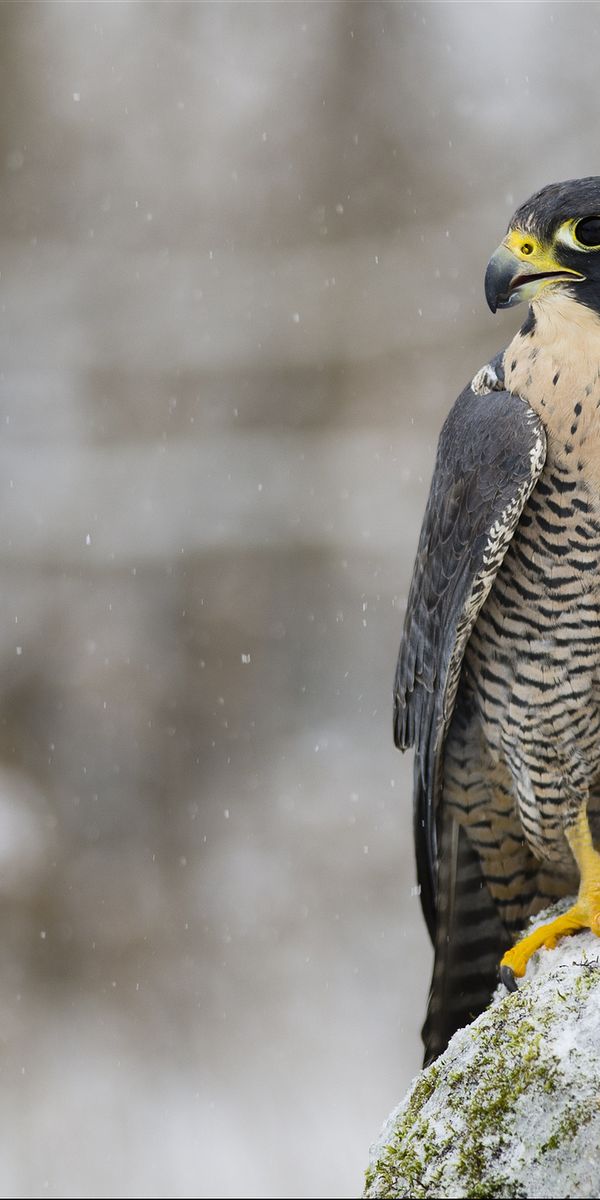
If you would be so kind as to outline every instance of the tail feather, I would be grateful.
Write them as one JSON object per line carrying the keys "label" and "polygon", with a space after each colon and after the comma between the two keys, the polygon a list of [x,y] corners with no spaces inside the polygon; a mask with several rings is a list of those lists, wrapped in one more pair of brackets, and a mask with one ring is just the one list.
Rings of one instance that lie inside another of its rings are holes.
{"label": "tail feather", "polygon": [[484,880],[478,856],[465,831],[449,815],[444,814],[440,834],[436,924],[434,943],[435,958],[427,1014],[422,1033],[425,1050],[424,1065],[428,1065],[443,1052],[454,1032],[471,1020],[485,1008],[498,981],[498,963],[511,940],[499,916]]}

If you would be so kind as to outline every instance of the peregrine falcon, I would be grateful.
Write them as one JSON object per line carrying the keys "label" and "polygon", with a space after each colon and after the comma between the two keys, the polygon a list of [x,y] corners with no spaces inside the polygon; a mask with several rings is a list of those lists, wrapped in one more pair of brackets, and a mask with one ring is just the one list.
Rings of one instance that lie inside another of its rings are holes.
{"label": "peregrine falcon", "polygon": [[[414,745],[414,837],[422,907],[434,948],[434,968],[423,1036],[426,1064],[443,1051],[452,1033],[484,1008],[497,981],[498,964],[503,980],[513,988],[534,951],[584,927],[600,932],[600,176],[547,185],[516,210],[506,236],[486,267],[485,294],[491,311],[529,301],[528,316],[508,347],[478,372],[456,402],[443,427],[411,583],[395,681],[395,741],[402,750]],[[570,892],[578,898],[559,918],[516,941],[528,917]]]}

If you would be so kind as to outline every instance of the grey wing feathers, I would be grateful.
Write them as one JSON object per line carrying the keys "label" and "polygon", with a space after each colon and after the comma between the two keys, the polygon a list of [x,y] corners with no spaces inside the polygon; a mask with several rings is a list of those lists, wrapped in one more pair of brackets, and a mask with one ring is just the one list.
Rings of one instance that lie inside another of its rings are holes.
{"label": "grey wing feathers", "polygon": [[442,747],[452,714],[467,640],[501,563],[525,503],[538,478],[545,460],[546,442],[543,426],[531,408],[518,396],[498,390],[479,396],[469,386],[460,394],[442,430],[410,588],[395,681],[395,739],[399,749],[416,746],[414,814],[415,844],[422,905],[431,934],[435,928],[436,890],[436,810],[441,779]]}

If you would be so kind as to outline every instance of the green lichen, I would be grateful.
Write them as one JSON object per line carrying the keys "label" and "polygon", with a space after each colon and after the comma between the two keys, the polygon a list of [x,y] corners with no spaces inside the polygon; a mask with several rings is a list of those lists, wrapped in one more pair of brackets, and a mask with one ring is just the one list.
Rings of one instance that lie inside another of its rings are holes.
{"label": "green lichen", "polygon": [[580,964],[581,972],[577,977],[575,981],[575,989],[579,997],[587,995],[593,988],[597,986],[600,970],[600,962],[597,958],[592,960],[584,958]]}
{"label": "green lichen", "polygon": [[[511,1122],[517,1102],[522,1095],[534,1088],[547,1092],[555,1087],[556,1066],[552,1059],[543,1054],[543,1040],[538,1028],[527,1016],[527,998],[514,997],[510,1023],[501,1003],[473,1032],[477,1050],[467,1065],[450,1072],[445,1079],[445,1105],[455,1117],[461,1144],[457,1149],[455,1138],[446,1137],[442,1140],[424,1111],[440,1080],[440,1068],[430,1068],[417,1082],[390,1144],[376,1164],[368,1186],[377,1181],[377,1196],[396,1197],[407,1193],[417,1199],[435,1194],[450,1159],[463,1196],[474,1198],[494,1196],[518,1197],[523,1195],[518,1184],[489,1168],[510,1140]],[[524,1009],[522,1019],[514,1023],[514,1004]],[[434,1172],[429,1169],[434,1160],[437,1166]]]}
{"label": "green lichen", "polygon": [[557,1150],[576,1136],[580,1129],[585,1127],[591,1120],[594,1114],[590,1106],[580,1102],[575,1102],[573,1108],[567,1110],[548,1139],[540,1148],[540,1156],[549,1151]]}
{"label": "green lichen", "polygon": [[[425,1183],[423,1176],[424,1164],[417,1152],[411,1145],[397,1145],[391,1144],[377,1164],[376,1173],[378,1184],[377,1195],[381,1197],[393,1197],[398,1195],[398,1180],[405,1180],[410,1194],[418,1200],[426,1196]],[[421,1131],[415,1131],[417,1138]]]}
{"label": "green lichen", "polygon": [[371,1187],[375,1180],[376,1176],[376,1172],[375,1167],[369,1166],[365,1173],[365,1192],[368,1193]]}
{"label": "green lichen", "polygon": [[408,1126],[412,1125],[420,1113],[425,1104],[434,1093],[440,1076],[440,1072],[439,1067],[433,1065],[423,1072],[415,1085],[408,1104],[405,1120],[408,1122]]}
{"label": "green lichen", "polygon": [[[556,1064],[542,1055],[542,1037],[534,1024],[524,1016],[517,1026],[508,1022],[500,1007],[478,1030],[478,1052],[464,1072],[461,1082],[461,1104],[467,1135],[457,1158],[456,1173],[467,1197],[498,1195],[516,1196],[522,1193],[504,1177],[489,1175],[489,1163],[497,1159],[510,1140],[512,1119],[519,1097],[535,1088],[547,1092],[555,1087]],[[465,1106],[464,1097],[470,1097]]]}
{"label": "green lichen", "polygon": [[600,1172],[600,1123],[600,1047],[596,1035],[596,1014],[600,997],[600,964],[594,939],[589,935],[588,942],[567,943],[560,952],[549,954],[526,987],[495,1002],[473,1026],[460,1032],[442,1057],[419,1078],[397,1114],[384,1143],[380,1143],[366,1178],[367,1194],[389,1200],[404,1196],[425,1200],[431,1197],[500,1198],[521,1198],[541,1195],[582,1197],[593,1194]]}
{"label": "green lichen", "polygon": [[422,1110],[434,1093],[439,1079],[439,1068],[433,1065],[419,1077],[410,1096],[402,1122],[392,1141],[374,1168],[374,1173],[367,1187],[371,1186],[376,1176],[378,1181],[378,1196],[395,1196],[399,1178],[409,1180],[410,1193],[417,1199],[427,1194],[424,1190],[423,1172],[436,1151],[429,1135],[428,1122],[421,1117]]}

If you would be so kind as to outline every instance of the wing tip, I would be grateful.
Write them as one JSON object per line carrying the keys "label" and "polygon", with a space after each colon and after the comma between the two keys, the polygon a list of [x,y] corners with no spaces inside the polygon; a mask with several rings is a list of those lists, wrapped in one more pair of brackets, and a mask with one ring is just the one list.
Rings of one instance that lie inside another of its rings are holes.
{"label": "wing tip", "polygon": [[414,705],[416,697],[414,692],[404,698],[400,693],[396,692],[394,698],[393,733],[395,746],[401,751],[405,751],[415,746],[416,736],[416,723]]}

